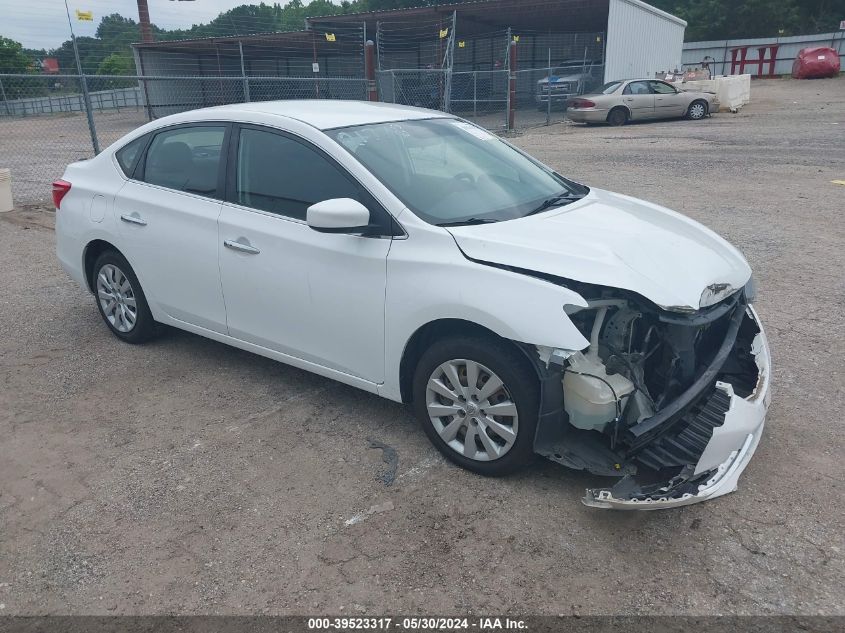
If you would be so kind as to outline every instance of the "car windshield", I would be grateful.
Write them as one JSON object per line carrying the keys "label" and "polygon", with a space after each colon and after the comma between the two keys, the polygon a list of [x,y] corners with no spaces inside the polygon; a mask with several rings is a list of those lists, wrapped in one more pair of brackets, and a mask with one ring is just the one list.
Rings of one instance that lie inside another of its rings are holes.
{"label": "car windshield", "polygon": [[614,93],[623,83],[619,81],[606,83],[595,92],[607,95]]}
{"label": "car windshield", "polygon": [[492,134],[465,121],[447,118],[430,119],[372,124],[327,130],[328,134],[356,158],[418,216],[431,224],[447,225],[505,221],[518,218],[583,197],[589,189],[569,181],[538,164]]}

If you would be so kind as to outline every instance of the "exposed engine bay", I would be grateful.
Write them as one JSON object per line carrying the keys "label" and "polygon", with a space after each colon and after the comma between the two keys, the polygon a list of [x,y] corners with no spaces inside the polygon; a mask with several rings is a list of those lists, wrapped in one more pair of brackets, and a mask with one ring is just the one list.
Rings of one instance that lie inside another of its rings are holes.
{"label": "exposed engine bay", "polygon": [[[534,450],[554,461],[600,475],[622,477],[612,488],[588,490],[584,503],[599,507],[662,507],[687,504],[730,491],[759,439],[769,395],[756,402],[761,386],[768,387],[768,350],[745,288],[699,311],[674,312],[662,309],[634,293],[596,287],[579,288],[589,307],[568,306],[569,317],[591,344],[585,350],[573,352],[554,351],[547,357],[544,402],[550,406],[556,392],[563,402],[563,410],[541,418]],[[735,413],[740,400],[754,401],[763,412],[754,411],[747,420],[734,423],[743,432],[720,430]],[[734,443],[728,451],[719,436],[730,434]],[[723,480],[733,465],[728,491]],[[721,482],[718,494],[705,491]],[[556,390],[554,381],[560,380],[561,391]],[[564,421],[555,429],[554,418]]]}

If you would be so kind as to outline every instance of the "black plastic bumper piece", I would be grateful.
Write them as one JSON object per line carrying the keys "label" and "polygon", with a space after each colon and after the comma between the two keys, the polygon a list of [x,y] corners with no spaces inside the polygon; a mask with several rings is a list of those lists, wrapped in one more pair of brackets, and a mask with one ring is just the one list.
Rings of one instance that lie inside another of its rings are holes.
{"label": "black plastic bumper piece", "polygon": [[713,384],[734,347],[741,324],[746,315],[746,304],[742,298],[734,308],[723,342],[710,363],[681,395],[655,414],[626,429],[623,441],[633,453],[673,427],[680,419],[682,414],[695,404]]}
{"label": "black plastic bumper piece", "polygon": [[697,464],[712,436],[715,428],[722,426],[731,403],[731,398],[724,390],[714,388],[710,393],[683,415],[670,431],[653,441],[636,454],[635,461],[640,465],[656,471],[663,469]]}

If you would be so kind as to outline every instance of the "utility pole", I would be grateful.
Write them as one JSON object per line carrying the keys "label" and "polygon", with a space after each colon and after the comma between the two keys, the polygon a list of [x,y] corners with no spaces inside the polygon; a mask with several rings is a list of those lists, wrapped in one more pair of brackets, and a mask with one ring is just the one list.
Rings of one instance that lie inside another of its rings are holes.
{"label": "utility pole", "polygon": [[93,118],[90,97],[88,90],[87,81],[82,68],[76,40],[68,7],[67,0],[65,2],[66,12],[71,33],[72,43],[76,63],[82,90],[88,125],[93,148],[95,155],[99,154],[100,149]]}
{"label": "utility pole", "polygon": [[137,0],[141,39],[142,43],[154,42],[150,19],[148,4],[148,0]]}

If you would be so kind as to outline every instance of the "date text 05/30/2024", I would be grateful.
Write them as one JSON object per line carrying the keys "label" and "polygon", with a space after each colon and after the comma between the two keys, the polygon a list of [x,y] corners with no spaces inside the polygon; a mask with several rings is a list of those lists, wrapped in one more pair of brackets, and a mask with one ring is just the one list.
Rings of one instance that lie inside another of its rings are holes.
{"label": "date text 05/30/2024", "polygon": [[404,617],[400,618],[384,617],[343,617],[339,618],[329,617],[308,618],[307,625],[309,630],[316,631],[388,630],[440,631],[461,630],[492,631],[514,631],[527,630],[527,626],[524,620],[505,617],[481,617],[471,618],[459,617],[455,618],[441,617]]}

